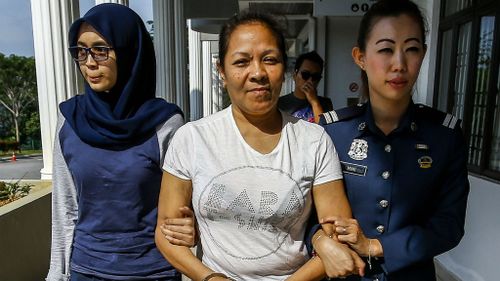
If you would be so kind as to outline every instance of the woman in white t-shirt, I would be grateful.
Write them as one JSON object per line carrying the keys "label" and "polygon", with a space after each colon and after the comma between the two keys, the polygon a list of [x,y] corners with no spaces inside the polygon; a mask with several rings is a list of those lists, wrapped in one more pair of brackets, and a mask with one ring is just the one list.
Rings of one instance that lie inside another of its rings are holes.
{"label": "woman in white t-shirt", "polygon": [[[344,190],[338,158],[331,140],[321,127],[282,113],[276,107],[284,77],[286,64],[285,40],[273,19],[263,15],[246,13],[232,17],[221,30],[219,44],[220,59],[218,68],[232,103],[228,108],[200,120],[188,123],[177,131],[168,149],[163,167],[164,171],[158,211],[158,224],[155,238],[158,248],[171,264],[193,280],[318,280],[325,276],[321,262],[317,259],[308,260],[306,248],[303,241],[306,223],[314,203],[319,217],[335,216],[350,217],[351,211]],[[203,255],[202,261],[195,257],[187,246],[174,246],[161,232],[160,227],[165,219],[182,217],[185,205],[193,208],[198,224]],[[337,257],[336,268],[339,276],[363,273],[364,264],[358,256],[344,244],[339,244],[330,254]]]}

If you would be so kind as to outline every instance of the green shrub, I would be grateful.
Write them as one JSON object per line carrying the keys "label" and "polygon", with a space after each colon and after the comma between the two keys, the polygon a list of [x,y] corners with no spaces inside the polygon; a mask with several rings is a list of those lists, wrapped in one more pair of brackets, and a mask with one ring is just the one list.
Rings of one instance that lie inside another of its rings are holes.
{"label": "green shrub", "polygon": [[20,151],[20,145],[18,142],[14,141],[6,141],[0,140],[0,151],[4,152],[5,153],[9,151]]}
{"label": "green shrub", "polygon": [[9,201],[13,201],[14,199],[23,197],[29,194],[30,189],[31,191],[32,184],[21,184],[20,181],[15,182],[11,183],[1,182],[0,180],[0,201],[9,200]]}

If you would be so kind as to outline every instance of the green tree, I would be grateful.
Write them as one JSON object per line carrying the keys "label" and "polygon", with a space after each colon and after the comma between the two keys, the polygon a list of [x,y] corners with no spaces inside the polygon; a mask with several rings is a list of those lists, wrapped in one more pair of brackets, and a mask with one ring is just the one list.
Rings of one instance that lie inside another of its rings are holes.
{"label": "green tree", "polygon": [[2,106],[0,106],[0,140],[4,139],[5,140],[10,138],[8,137],[12,137],[12,131],[11,133],[12,123],[11,116],[7,110]]}
{"label": "green tree", "polygon": [[27,121],[23,123],[24,127],[23,132],[26,137],[39,140],[40,138],[40,120],[38,108],[35,109],[37,110],[27,112],[25,120]]}
{"label": "green tree", "polygon": [[8,57],[0,53],[0,105],[10,113],[13,127],[12,130],[15,136],[15,140],[19,143],[21,139],[20,134],[20,124],[21,118],[31,116],[31,114],[24,114],[28,109],[33,108],[33,106],[37,101],[37,95],[35,63],[34,58],[12,55],[8,56]]}

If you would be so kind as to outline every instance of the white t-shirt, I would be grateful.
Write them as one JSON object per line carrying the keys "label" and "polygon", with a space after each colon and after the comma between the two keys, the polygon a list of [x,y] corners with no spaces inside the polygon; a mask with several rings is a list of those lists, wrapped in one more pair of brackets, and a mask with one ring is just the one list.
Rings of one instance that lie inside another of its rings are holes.
{"label": "white t-shirt", "polygon": [[200,120],[188,123],[177,131],[167,151],[163,169],[180,178],[192,181],[193,192],[192,203],[199,226],[203,257],[203,263],[216,272],[222,272],[238,280],[284,280],[307,261],[307,252],[303,241],[306,223],[310,213],[312,201],[311,190],[313,186],[342,178],[338,157],[332,142],[322,127],[282,113],[283,125],[280,141],[272,152],[263,154],[255,150],[245,142],[237,127],[230,107],[224,110]]}

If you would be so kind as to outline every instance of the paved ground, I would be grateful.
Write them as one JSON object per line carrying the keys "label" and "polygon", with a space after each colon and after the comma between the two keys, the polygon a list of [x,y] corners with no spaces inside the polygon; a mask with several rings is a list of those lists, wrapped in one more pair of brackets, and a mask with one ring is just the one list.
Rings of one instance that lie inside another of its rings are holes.
{"label": "paved ground", "polygon": [[43,167],[43,163],[42,156],[37,154],[38,155],[23,156],[19,156],[16,161],[11,161],[10,158],[0,158],[0,180],[25,179],[39,180],[41,178],[40,171]]}

